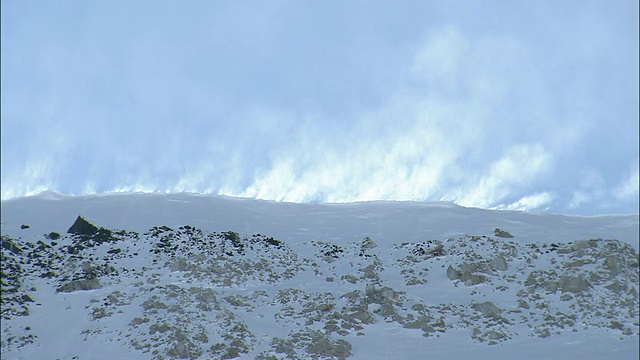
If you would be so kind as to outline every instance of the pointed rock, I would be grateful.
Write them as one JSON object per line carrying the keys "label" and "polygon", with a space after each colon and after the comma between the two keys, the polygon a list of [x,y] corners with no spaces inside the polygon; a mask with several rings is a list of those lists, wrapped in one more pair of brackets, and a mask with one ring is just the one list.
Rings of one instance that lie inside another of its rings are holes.
{"label": "pointed rock", "polygon": [[85,235],[92,235],[98,232],[98,228],[94,225],[89,222],[81,216],[78,216],[73,225],[69,228],[67,232],[72,234]]}
{"label": "pointed rock", "polygon": [[478,311],[485,315],[487,317],[491,317],[500,314],[502,311],[502,309],[498,308],[493,302],[489,301],[482,303],[476,303],[472,305],[473,309]]}
{"label": "pointed rock", "polygon": [[454,269],[450,264],[446,272],[449,279],[453,281],[454,280],[460,279],[461,275],[461,274],[458,270]]}
{"label": "pointed rock", "polygon": [[362,242],[361,247],[362,250],[365,250],[375,248],[377,247],[377,244],[369,237],[365,237]]}

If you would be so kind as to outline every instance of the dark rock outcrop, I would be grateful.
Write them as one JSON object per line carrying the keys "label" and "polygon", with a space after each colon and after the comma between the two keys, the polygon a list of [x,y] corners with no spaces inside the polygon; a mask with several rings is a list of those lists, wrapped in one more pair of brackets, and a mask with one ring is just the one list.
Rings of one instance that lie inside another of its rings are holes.
{"label": "dark rock outcrop", "polygon": [[87,236],[93,235],[98,232],[98,228],[85,219],[81,216],[78,216],[73,225],[68,229],[67,233],[81,235],[89,235]]}
{"label": "dark rock outcrop", "polygon": [[1,247],[6,249],[17,255],[19,255],[23,253],[22,249],[15,244],[13,242],[11,238],[3,236],[0,241],[0,245]]}
{"label": "dark rock outcrop", "polygon": [[494,234],[496,237],[507,238],[513,238],[513,235],[511,234],[507,231],[497,228],[494,229]]}

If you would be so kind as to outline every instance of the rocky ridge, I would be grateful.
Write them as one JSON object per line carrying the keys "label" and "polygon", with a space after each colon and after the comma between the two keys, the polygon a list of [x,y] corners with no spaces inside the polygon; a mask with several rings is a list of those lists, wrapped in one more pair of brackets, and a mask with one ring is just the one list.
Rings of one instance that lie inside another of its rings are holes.
{"label": "rocky ridge", "polygon": [[33,242],[2,235],[2,355],[9,355],[38,344],[39,329],[29,323],[30,312],[50,296],[78,295],[84,300],[82,309],[58,309],[78,312],[88,319],[85,327],[76,334],[80,341],[116,341],[144,358],[179,359],[250,357],[260,359],[345,359],[353,356],[352,337],[367,336],[368,330],[380,324],[392,323],[427,338],[445,336],[449,330],[463,330],[480,346],[491,346],[522,337],[546,337],[593,328],[619,333],[621,337],[639,335],[638,306],[639,257],[631,246],[616,240],[591,239],[547,244],[517,243],[517,235],[495,228],[495,236],[467,236],[445,239],[431,239],[416,243],[400,241],[389,247],[382,247],[369,237],[338,243],[323,239],[298,244],[286,243],[262,234],[242,235],[232,231],[209,232],[187,225],[174,229],[162,225],[141,233],[100,228],[79,217],[66,235],[50,233]]}

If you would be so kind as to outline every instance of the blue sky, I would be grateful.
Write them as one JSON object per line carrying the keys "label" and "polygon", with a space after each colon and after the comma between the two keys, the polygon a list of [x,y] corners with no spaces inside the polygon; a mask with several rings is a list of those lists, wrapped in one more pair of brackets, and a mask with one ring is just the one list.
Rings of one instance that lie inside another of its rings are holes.
{"label": "blue sky", "polygon": [[1,182],[2,200],[48,190],[77,194],[119,191],[198,192],[287,201],[442,200],[475,207],[587,214],[638,212],[639,154],[638,1],[286,1],[6,1],[2,1],[1,106]]}

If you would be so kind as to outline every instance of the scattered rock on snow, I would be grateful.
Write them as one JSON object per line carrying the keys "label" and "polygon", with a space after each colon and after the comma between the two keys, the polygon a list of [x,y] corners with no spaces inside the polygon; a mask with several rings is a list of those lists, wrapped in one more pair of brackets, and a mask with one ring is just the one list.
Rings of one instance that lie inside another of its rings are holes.
{"label": "scattered rock on snow", "polygon": [[83,279],[71,281],[62,285],[58,287],[56,291],[66,293],[72,292],[80,290],[91,290],[101,288],[102,286],[100,282],[96,277],[91,279]]}

